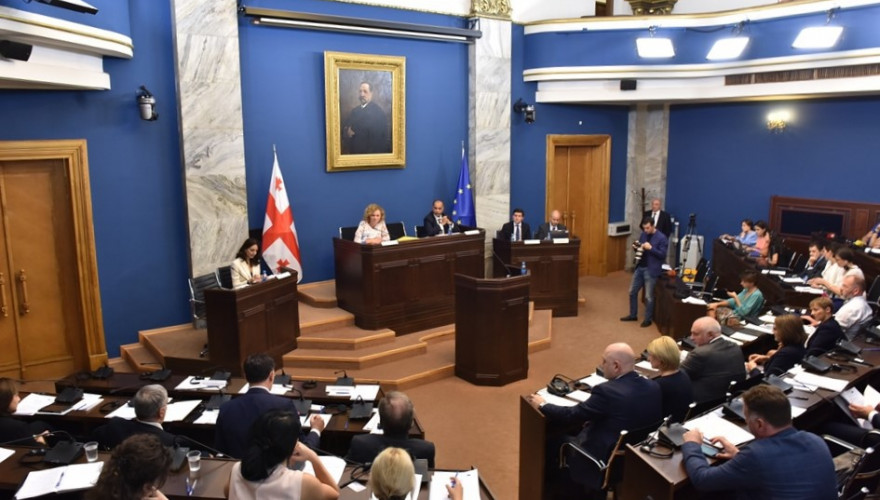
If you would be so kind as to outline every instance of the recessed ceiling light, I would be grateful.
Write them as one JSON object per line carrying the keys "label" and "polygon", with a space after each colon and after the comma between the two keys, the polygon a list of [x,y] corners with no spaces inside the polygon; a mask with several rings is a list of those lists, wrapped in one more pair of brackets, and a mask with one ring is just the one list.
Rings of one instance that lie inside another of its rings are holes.
{"label": "recessed ceiling light", "polygon": [[671,40],[667,38],[652,38],[640,38],[636,39],[638,55],[644,58],[669,58],[674,57],[675,53]]}
{"label": "recessed ceiling light", "polygon": [[815,49],[830,48],[836,44],[842,32],[843,28],[839,26],[821,26],[819,27],[813,27],[803,28],[791,46],[794,48],[807,49]]}
{"label": "recessed ceiling light", "polygon": [[746,47],[749,41],[749,37],[731,37],[717,40],[707,55],[707,60],[721,60],[738,58],[742,53]]}

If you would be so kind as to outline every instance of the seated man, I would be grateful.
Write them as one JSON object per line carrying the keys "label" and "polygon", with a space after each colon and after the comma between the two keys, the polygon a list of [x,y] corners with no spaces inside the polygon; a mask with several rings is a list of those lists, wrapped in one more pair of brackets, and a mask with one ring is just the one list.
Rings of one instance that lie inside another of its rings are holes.
{"label": "seated man", "polygon": [[101,446],[111,450],[127,438],[136,434],[155,434],[165,446],[175,446],[175,436],[164,430],[162,426],[167,408],[167,391],[162,385],[152,384],[140,388],[132,399],[131,403],[134,408],[136,418],[132,420],[116,417],[112,418],[108,423],[94,430],[93,437]]}
{"label": "seated man", "polygon": [[[215,429],[215,448],[234,458],[242,458],[244,452],[247,448],[247,439],[249,430],[258,417],[269,410],[280,409],[298,414],[292,399],[271,394],[270,391],[275,378],[275,367],[274,360],[266,354],[254,354],[247,357],[244,363],[244,373],[250,389],[243,395],[235,397],[220,407]],[[317,415],[313,415],[310,421],[311,431],[306,435],[300,437],[300,441],[312,448],[318,447],[320,442],[320,433],[324,428],[324,421]]]}
{"label": "seated man", "polygon": [[681,370],[687,374],[692,382],[694,397],[695,401],[699,403],[720,399],[724,397],[732,381],[741,382],[746,379],[745,362],[740,346],[721,338],[721,326],[713,317],[703,317],[697,319],[692,325],[690,338],[694,341],[697,347],[687,355],[681,366]]}
{"label": "seated man", "polygon": [[774,386],[761,384],[750,389],[743,394],[745,418],[749,431],[757,438],[741,451],[722,436],[708,436],[713,443],[720,443],[724,449],[717,455],[729,461],[710,467],[700,448],[704,437],[698,429],[690,430],[684,434],[685,442],[682,447],[683,462],[692,484],[700,492],[736,490],[737,498],[755,500],[770,499],[824,500],[837,498],[835,468],[828,448],[819,436],[792,428],[790,402],[782,391]]}
{"label": "seated man", "polygon": [[515,208],[512,214],[512,221],[505,223],[500,231],[499,237],[511,241],[521,241],[527,239],[531,239],[531,234],[530,227],[527,223],[523,221],[524,217],[524,211],[519,208]]}
{"label": "seated man", "polygon": [[[659,425],[662,418],[662,399],[660,387],[656,382],[639,376],[634,370],[635,356],[630,346],[624,343],[616,343],[608,346],[602,356],[601,368],[608,382],[592,387],[590,399],[570,407],[553,405],[545,402],[544,398],[536,394],[527,397],[531,405],[538,407],[552,425],[575,425],[582,429],[576,438],[571,438],[595,459],[606,462],[622,430],[637,430],[655,424]],[[601,487],[601,478],[597,477],[577,481],[590,483],[590,487],[597,489]],[[548,450],[548,459],[558,454],[558,448]]]}
{"label": "seated man", "polygon": [[413,420],[413,404],[406,394],[396,391],[391,391],[379,403],[380,426],[384,434],[363,434],[355,436],[352,440],[346,459],[359,463],[365,463],[372,462],[379,453],[386,448],[391,447],[403,448],[410,454],[413,459],[426,459],[430,468],[434,468],[435,447],[432,442],[421,439],[412,438],[408,436]]}
{"label": "seated man", "polygon": [[425,236],[433,236],[443,234],[447,234],[460,231],[460,227],[444,213],[444,205],[443,201],[438,199],[433,201],[432,212],[425,216],[423,222],[423,227],[425,232]]}
{"label": "seated man", "polygon": [[812,240],[809,245],[809,257],[800,276],[805,280],[809,280],[814,278],[821,277],[822,273],[826,269],[827,261],[825,255],[825,243],[820,241]]}
{"label": "seated man", "polygon": [[551,213],[550,220],[540,225],[535,235],[535,239],[543,240],[543,239],[552,239],[552,232],[557,231],[567,231],[566,226],[561,223],[561,213],[557,210],[553,210]]}
{"label": "seated man", "polygon": [[841,287],[841,296],[845,301],[833,316],[843,330],[847,338],[851,340],[857,335],[862,326],[871,320],[873,314],[871,309],[867,302],[865,291],[865,281],[863,277],[854,274],[846,276],[843,280]]}

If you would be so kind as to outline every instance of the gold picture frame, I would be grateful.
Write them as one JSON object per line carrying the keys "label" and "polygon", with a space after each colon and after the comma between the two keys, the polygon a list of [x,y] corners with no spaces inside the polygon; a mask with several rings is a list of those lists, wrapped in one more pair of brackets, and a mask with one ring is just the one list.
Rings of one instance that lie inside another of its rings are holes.
{"label": "gold picture frame", "polygon": [[406,151],[405,130],[405,57],[332,52],[324,52],[325,79],[325,107],[326,125],[327,171],[332,172],[371,169],[405,168]]}

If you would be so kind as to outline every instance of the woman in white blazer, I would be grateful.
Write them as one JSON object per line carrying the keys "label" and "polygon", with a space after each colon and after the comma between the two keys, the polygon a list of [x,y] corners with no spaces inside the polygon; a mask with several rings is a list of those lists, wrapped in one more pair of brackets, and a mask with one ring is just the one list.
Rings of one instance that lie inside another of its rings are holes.
{"label": "woman in white blazer", "polygon": [[230,267],[232,279],[233,288],[239,288],[253,283],[257,283],[262,281],[260,261],[261,260],[258,241],[252,238],[248,238],[243,243]]}

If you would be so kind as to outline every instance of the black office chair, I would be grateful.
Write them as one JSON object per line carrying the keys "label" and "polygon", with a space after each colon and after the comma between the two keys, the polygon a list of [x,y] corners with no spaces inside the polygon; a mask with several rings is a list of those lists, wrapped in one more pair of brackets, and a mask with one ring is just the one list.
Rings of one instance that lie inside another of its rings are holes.
{"label": "black office chair", "polygon": [[223,266],[217,268],[216,273],[218,282],[222,288],[229,289],[233,288],[231,272],[231,266]]}
{"label": "black office chair", "polygon": [[[833,436],[823,435],[822,437],[828,445],[837,463],[852,459],[851,466],[844,468],[838,472],[838,497],[842,499],[859,498],[864,498],[868,493],[875,492],[880,482],[880,454],[870,447],[863,449]],[[869,433],[877,434],[877,431],[870,431]]]}
{"label": "black office chair", "polygon": [[206,327],[206,309],[204,297],[205,290],[211,289],[220,288],[220,284],[216,272],[189,279],[191,313],[194,328],[201,329]]}
{"label": "black office chair", "polygon": [[389,236],[391,240],[396,240],[402,237],[406,236],[405,226],[403,222],[395,222],[391,223],[385,223],[388,230]]}
{"label": "black office chair", "polygon": [[340,239],[352,241],[354,240],[354,236],[357,230],[357,226],[351,226],[347,227],[338,227],[338,234]]}

